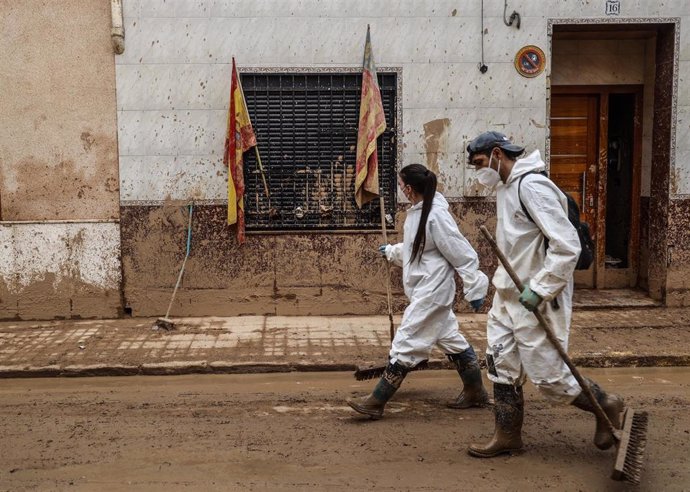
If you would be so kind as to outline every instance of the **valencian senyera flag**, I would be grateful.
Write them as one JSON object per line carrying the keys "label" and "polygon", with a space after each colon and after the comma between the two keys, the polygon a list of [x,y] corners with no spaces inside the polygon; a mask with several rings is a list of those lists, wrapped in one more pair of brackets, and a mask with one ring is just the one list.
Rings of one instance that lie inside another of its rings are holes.
{"label": "valencian senyera flag", "polygon": [[243,153],[256,145],[256,138],[251,123],[234,59],[232,61],[232,69],[230,99],[224,154],[224,164],[229,167],[228,178],[228,210],[227,217],[229,225],[237,223],[237,236],[239,245],[245,242],[244,195],[245,188],[244,184]]}
{"label": "valencian senyera flag", "polygon": [[367,33],[364,54],[362,84],[356,156],[355,201],[360,208],[379,195],[378,165],[376,146],[376,139],[384,132],[386,125],[380,90],[378,82],[371,43],[369,26],[367,26]]}

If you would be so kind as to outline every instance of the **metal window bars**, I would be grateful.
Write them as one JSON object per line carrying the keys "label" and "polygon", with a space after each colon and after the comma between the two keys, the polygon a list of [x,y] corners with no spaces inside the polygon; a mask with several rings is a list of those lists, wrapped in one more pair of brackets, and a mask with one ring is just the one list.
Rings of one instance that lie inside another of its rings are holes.
{"label": "metal window bars", "polygon": [[[245,97],[257,140],[270,193],[270,204],[265,194],[254,151],[245,153],[245,213],[247,231],[380,229],[379,200],[374,200],[359,210],[354,199],[355,158],[361,87],[361,73],[241,73],[241,79]],[[395,203],[397,144],[396,131],[397,73],[383,73],[378,75],[387,127],[377,143],[380,187],[383,192],[386,210],[393,212]]]}

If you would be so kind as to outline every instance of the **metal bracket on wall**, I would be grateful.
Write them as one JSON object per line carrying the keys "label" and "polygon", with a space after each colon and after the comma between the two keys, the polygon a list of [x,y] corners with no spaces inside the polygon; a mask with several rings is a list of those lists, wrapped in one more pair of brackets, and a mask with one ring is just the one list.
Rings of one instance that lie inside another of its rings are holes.
{"label": "metal bracket on wall", "polygon": [[123,54],[125,47],[124,43],[125,39],[125,35],[123,21],[123,17],[122,0],[111,0],[111,15],[112,19],[111,38],[114,52],[117,54]]}
{"label": "metal bracket on wall", "polygon": [[521,21],[521,16],[517,11],[513,11],[509,19],[506,19],[507,5],[507,0],[504,0],[504,9],[503,18],[505,25],[509,27],[513,25],[514,22],[516,22],[515,28],[520,29]]}

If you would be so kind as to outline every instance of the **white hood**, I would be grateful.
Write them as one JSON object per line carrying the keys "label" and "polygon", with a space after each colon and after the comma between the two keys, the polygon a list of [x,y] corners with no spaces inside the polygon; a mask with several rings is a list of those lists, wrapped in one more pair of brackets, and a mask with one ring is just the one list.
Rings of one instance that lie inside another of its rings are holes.
{"label": "white hood", "polygon": [[[574,267],[580,252],[579,236],[567,217],[567,198],[551,180],[538,174],[525,175],[529,173],[544,171],[546,167],[537,150],[523,159],[516,161],[507,182],[497,189],[497,221],[496,236],[498,245],[505,254],[523,283],[529,282],[530,288],[545,299],[550,300],[565,288],[572,289]],[[493,278],[493,285],[500,290],[513,292],[515,288],[511,279],[500,265]],[[521,202],[529,212],[532,221],[524,213]],[[545,248],[544,238],[549,238],[549,248]]]}
{"label": "white hood", "polygon": [[518,160],[514,165],[506,184],[511,183],[523,175],[532,172],[541,172],[546,170],[546,165],[541,158],[539,150],[536,150],[524,158]]}
{"label": "white hood", "polygon": [[[437,208],[448,210],[449,208],[449,204],[445,198],[440,192],[436,192],[433,200],[432,209],[433,210]],[[416,210],[421,210],[423,205],[422,200],[416,204],[412,205],[407,211],[410,212]]]}
{"label": "white hood", "polygon": [[403,268],[403,281],[406,294],[410,300],[423,299],[442,305],[451,305],[455,296],[454,269],[463,280],[463,291],[467,302],[485,297],[488,286],[488,279],[479,269],[479,262],[476,252],[460,232],[454,219],[449,210],[449,204],[443,195],[436,192],[426,225],[426,241],[421,261],[411,261],[412,249],[421,216],[422,202],[409,207],[404,225],[403,242],[387,248],[387,258]]}

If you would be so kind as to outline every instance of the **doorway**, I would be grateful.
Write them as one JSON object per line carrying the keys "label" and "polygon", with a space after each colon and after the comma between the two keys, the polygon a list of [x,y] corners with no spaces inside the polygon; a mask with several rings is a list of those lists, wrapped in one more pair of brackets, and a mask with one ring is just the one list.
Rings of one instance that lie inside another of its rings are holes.
{"label": "doorway", "polygon": [[[596,114],[596,135],[587,128],[587,136],[597,144],[594,159],[587,146],[580,152],[588,157],[579,178],[587,180],[580,185],[588,209],[582,213],[591,222],[597,236],[595,266],[588,272],[576,272],[576,285],[595,289],[635,286],[656,301],[666,302],[673,247],[669,237],[669,220],[672,214],[670,181],[674,168],[676,126],[674,102],[677,98],[680,18],[643,18],[561,19],[548,19],[549,51],[552,65],[548,71],[550,96],[547,103],[550,107],[554,100],[567,94],[585,96],[595,100]],[[582,295],[599,299],[618,292],[631,293],[636,290],[615,289],[606,293],[580,288]],[[629,143],[630,102],[635,98],[632,149]],[[547,140],[546,159],[550,161],[553,134]],[[587,195],[595,173],[595,194]],[[562,153],[561,157],[576,157]],[[644,112],[640,102],[644,98]],[[628,165],[632,159],[632,170]]]}
{"label": "doorway", "polygon": [[553,180],[576,200],[580,207],[581,219],[589,225],[595,245],[595,261],[588,271],[576,271],[575,280],[577,287],[602,289],[636,287],[638,283],[640,249],[639,232],[641,143],[642,139],[642,103],[643,87],[638,85],[596,86],[553,86],[550,117],[551,131],[550,173]]}

